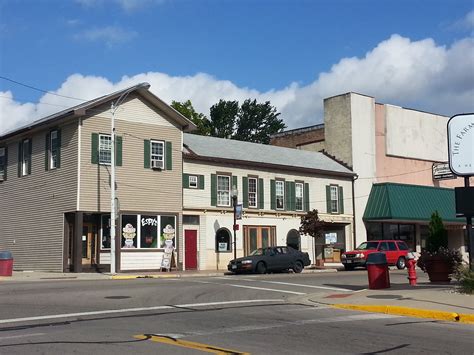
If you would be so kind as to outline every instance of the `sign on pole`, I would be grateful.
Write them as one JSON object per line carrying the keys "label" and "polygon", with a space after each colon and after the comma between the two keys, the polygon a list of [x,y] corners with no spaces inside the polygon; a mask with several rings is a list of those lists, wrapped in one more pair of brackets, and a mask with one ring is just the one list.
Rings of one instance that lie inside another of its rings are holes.
{"label": "sign on pole", "polygon": [[459,176],[474,176],[474,113],[469,114],[461,114],[451,117],[448,122],[448,143],[449,165],[452,172]]}

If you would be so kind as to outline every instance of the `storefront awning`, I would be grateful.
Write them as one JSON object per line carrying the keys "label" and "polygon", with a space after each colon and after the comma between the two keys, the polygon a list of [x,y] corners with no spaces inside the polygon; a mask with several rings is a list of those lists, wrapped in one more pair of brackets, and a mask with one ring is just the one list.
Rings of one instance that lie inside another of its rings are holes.
{"label": "storefront awning", "polygon": [[464,218],[456,218],[455,209],[455,198],[454,189],[403,184],[391,183],[373,184],[363,217],[363,221],[384,220],[395,220],[424,221],[429,222],[431,216],[434,211],[438,211],[444,222],[453,222],[464,223]]}

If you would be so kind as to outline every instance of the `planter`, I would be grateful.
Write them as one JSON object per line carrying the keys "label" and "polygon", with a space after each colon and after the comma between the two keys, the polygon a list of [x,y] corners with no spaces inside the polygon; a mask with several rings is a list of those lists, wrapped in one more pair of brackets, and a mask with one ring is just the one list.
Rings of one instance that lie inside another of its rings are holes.
{"label": "planter", "polygon": [[445,259],[438,257],[434,256],[429,260],[426,261],[426,271],[428,274],[430,282],[451,282],[450,274],[453,272],[451,263]]}

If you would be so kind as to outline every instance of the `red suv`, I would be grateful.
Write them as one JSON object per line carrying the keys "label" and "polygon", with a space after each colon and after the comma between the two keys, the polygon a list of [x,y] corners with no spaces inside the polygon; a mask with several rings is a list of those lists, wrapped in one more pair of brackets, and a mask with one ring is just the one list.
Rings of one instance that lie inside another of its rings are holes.
{"label": "red suv", "polygon": [[361,243],[354,251],[349,251],[342,254],[341,260],[346,270],[351,270],[356,267],[359,266],[365,267],[366,261],[368,254],[376,252],[382,252],[386,255],[387,261],[389,265],[396,265],[398,269],[405,269],[407,254],[409,252],[409,248],[405,242],[397,240],[374,240]]}

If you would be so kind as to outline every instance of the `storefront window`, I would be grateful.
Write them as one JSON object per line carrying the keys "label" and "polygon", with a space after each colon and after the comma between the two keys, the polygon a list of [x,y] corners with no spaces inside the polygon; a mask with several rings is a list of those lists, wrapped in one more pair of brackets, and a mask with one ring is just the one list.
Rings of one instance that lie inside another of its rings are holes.
{"label": "storefront window", "polygon": [[230,252],[231,250],[231,236],[230,232],[226,229],[224,228],[220,228],[216,233],[216,252]]}
{"label": "storefront window", "polygon": [[378,240],[383,239],[382,235],[383,235],[382,227],[382,223],[381,223],[370,222],[366,223],[367,236],[367,240]]}
{"label": "storefront window", "polygon": [[122,215],[121,232],[121,238],[122,242],[121,244],[122,248],[137,248],[137,215]]}
{"label": "storefront window", "polygon": [[161,248],[164,248],[166,245],[166,240],[172,240],[172,244],[175,248],[176,245],[175,240],[176,219],[175,216],[160,216],[160,236]]}
{"label": "storefront window", "polygon": [[158,218],[155,214],[155,216],[140,215],[140,248],[157,248],[158,246],[157,238],[158,234]]}
{"label": "storefront window", "polygon": [[102,215],[101,218],[101,249],[110,249],[111,238],[110,237],[110,226],[111,224],[110,219],[110,215]]}
{"label": "storefront window", "polygon": [[367,236],[367,240],[401,240],[405,241],[411,250],[415,250],[415,225],[411,224],[378,223],[368,222],[366,224]]}

